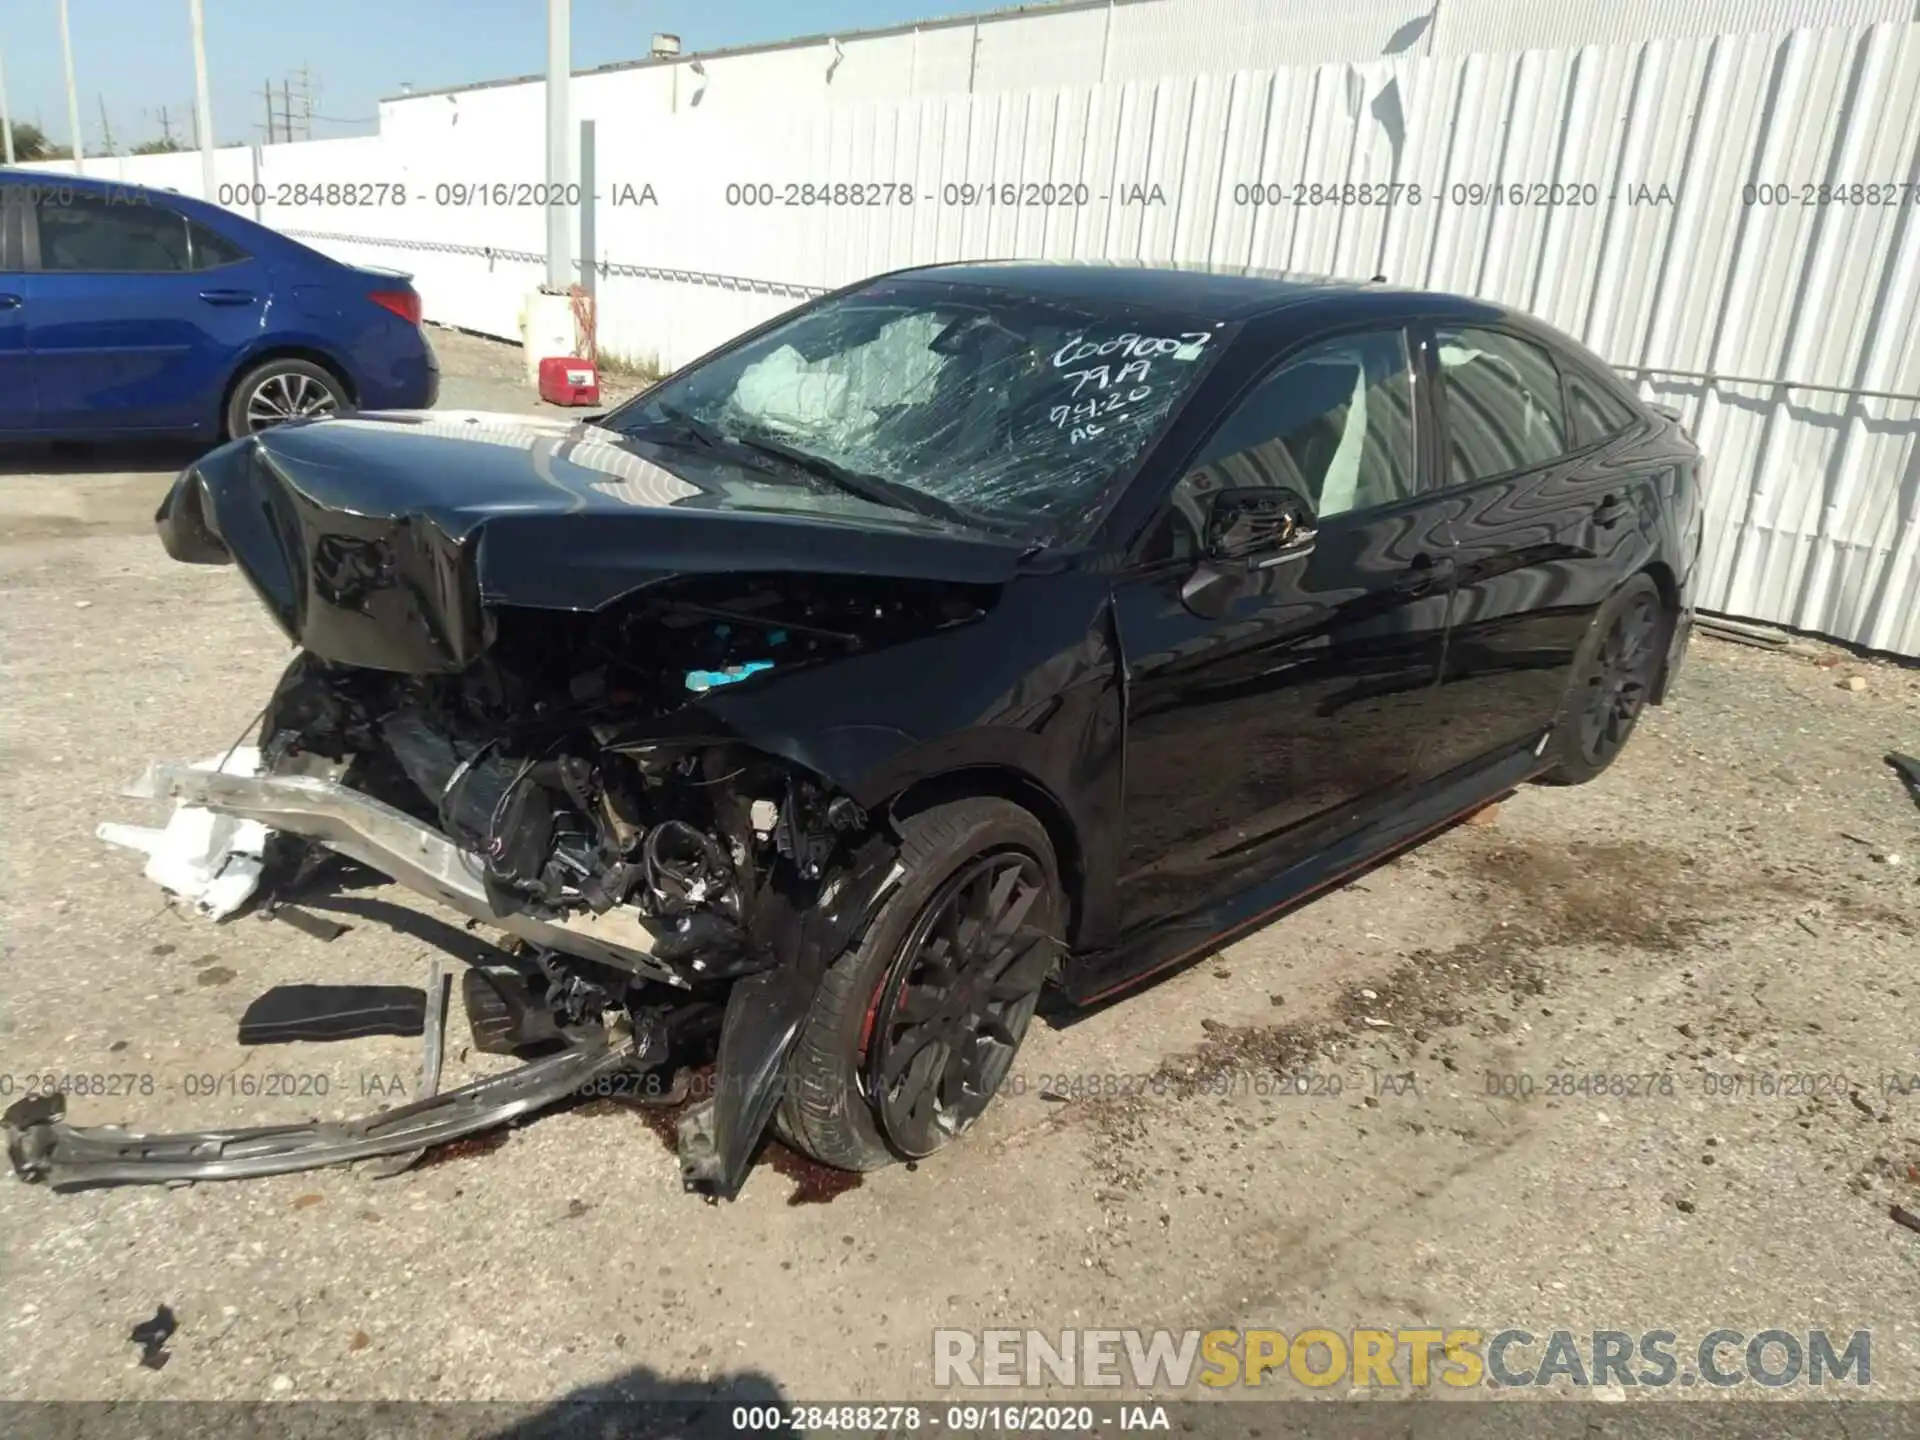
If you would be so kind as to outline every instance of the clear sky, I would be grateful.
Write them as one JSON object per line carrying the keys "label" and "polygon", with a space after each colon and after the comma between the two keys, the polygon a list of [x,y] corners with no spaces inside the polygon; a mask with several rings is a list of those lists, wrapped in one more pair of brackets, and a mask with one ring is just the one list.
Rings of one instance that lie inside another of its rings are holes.
{"label": "clear sky", "polygon": [[[539,72],[544,69],[546,0],[204,0],[213,112],[220,144],[242,143],[260,137],[265,121],[264,85],[292,78],[299,114],[299,70],[307,66],[314,84],[314,138],[372,132],[378,99],[397,93],[403,84],[426,89]],[[68,0],[83,135],[88,154],[103,149],[102,104],[118,150],[162,135],[163,112],[175,139],[190,145],[194,82],[188,0]],[[778,40],[790,36],[867,28],[994,7],[995,0],[728,0],[573,0],[572,46],[575,69],[642,57],[654,32],[678,33],[685,51]],[[56,143],[65,144],[68,127],[56,0],[0,0],[0,55],[11,116],[39,124]]]}

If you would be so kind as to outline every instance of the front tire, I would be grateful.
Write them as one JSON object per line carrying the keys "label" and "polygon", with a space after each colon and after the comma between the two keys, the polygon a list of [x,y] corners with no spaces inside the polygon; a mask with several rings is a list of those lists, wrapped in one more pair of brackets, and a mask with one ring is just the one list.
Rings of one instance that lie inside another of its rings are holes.
{"label": "front tire", "polygon": [[1557,719],[1546,756],[1552,766],[1540,778],[1548,784],[1575,785],[1591,781],[1611,765],[1625,747],[1654,688],[1673,621],[1656,583],[1643,573],[1630,579],[1602,606],[1576,656],[1572,682]]}
{"label": "front tire", "polygon": [[902,820],[900,861],[908,876],[877,913],[862,940],[831,964],[786,1068],[786,1084],[775,1127],[789,1144],[833,1168],[860,1172],[931,1154],[965,1133],[986,1108],[1010,1069],[1061,946],[1065,912],[1056,861],[1045,829],[1030,812],[1002,798],[978,797],[939,804]]}

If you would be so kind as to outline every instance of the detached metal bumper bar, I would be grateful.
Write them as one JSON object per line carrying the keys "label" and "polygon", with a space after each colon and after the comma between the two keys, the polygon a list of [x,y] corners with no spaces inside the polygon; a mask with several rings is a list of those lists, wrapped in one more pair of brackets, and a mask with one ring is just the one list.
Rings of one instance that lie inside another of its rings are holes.
{"label": "detached metal bumper bar", "polygon": [[27,1182],[48,1181],[55,1190],[107,1184],[243,1179],[323,1167],[415,1151],[498,1126],[563,1099],[600,1076],[630,1064],[635,1050],[631,1036],[595,1037],[521,1067],[406,1106],[355,1120],[148,1135],[115,1126],[71,1127],[64,1118],[64,1096],[54,1093],[17,1102],[0,1117],[14,1173]]}
{"label": "detached metal bumper bar", "polygon": [[481,882],[482,859],[405,813],[335,781],[300,775],[250,777],[174,764],[156,764],[123,793],[136,798],[173,798],[217,813],[261,822],[272,829],[320,843],[460,912],[542,946],[606,963],[684,988],[685,980],[651,959],[655,937],[638,911],[624,905],[601,915],[585,914],[550,922],[527,914],[496,915]]}

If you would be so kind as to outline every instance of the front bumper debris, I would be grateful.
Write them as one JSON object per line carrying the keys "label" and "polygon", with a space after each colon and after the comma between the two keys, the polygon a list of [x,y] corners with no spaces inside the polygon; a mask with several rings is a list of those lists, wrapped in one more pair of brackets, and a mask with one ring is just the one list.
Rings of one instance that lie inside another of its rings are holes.
{"label": "front bumper debris", "polygon": [[336,781],[305,775],[259,776],[235,775],[175,763],[154,765],[123,793],[134,798],[172,798],[220,815],[261,822],[269,828],[322,844],[466,915],[541,946],[598,961],[685,989],[686,982],[677,972],[652,960],[656,939],[645,918],[631,906],[619,906],[603,915],[583,914],[550,921],[523,913],[497,915],[480,880],[484,862],[437,831],[399,810]]}
{"label": "front bumper debris", "polygon": [[0,1119],[14,1173],[27,1182],[47,1181],[56,1190],[98,1185],[243,1179],[325,1167],[387,1156],[403,1156],[512,1121],[577,1093],[598,1078],[632,1064],[635,1046],[630,1035],[603,1032],[574,1040],[567,1049],[517,1068],[398,1108],[353,1120],[143,1135],[117,1126],[73,1127],[64,1118],[64,1096],[53,1092],[14,1103]]}
{"label": "front bumper debris", "polygon": [[[267,828],[256,821],[218,815],[196,806],[178,805],[163,828],[108,823],[97,826],[96,835],[107,842],[140,851],[147,857],[146,878],[188,901],[205,917],[219,921],[239,911],[253,896],[263,876]],[[260,774],[260,752],[254,746],[237,746],[226,755],[214,757],[192,768],[250,777]]]}

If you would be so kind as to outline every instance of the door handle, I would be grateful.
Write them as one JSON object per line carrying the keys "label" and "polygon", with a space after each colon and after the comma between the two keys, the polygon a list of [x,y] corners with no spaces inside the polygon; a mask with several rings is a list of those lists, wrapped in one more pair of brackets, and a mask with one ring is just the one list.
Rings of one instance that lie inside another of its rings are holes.
{"label": "door handle", "polygon": [[1629,517],[1632,508],[1619,495],[1608,495],[1600,501],[1592,513],[1592,519],[1596,526],[1605,529],[1614,527]]}
{"label": "door handle", "polygon": [[213,289],[199,292],[201,299],[209,304],[234,306],[252,304],[256,297],[252,292],[228,289]]}
{"label": "door handle", "polygon": [[16,294],[0,294],[0,310],[13,309],[19,308],[22,304],[22,297]]}
{"label": "door handle", "polygon": [[1427,593],[1451,580],[1456,570],[1455,561],[1449,556],[1437,556],[1423,553],[1417,557],[1391,588],[1395,596],[1414,597]]}

